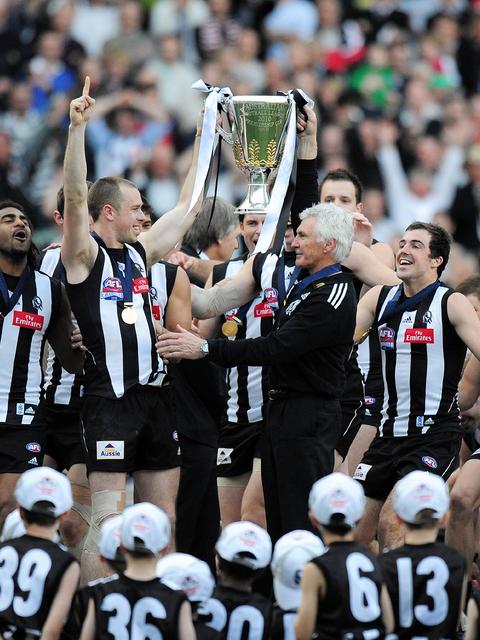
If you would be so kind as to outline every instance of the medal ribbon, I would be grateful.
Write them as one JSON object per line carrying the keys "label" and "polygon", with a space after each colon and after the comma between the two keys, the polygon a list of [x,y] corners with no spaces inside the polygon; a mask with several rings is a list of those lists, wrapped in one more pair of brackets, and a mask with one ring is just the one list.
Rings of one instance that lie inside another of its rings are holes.
{"label": "medal ribbon", "polygon": [[440,280],[437,280],[433,283],[432,283],[411,297],[406,299],[400,304],[398,302],[403,291],[403,286],[399,287],[393,298],[388,303],[382,315],[375,324],[376,327],[389,321],[393,316],[401,314],[405,311],[413,311],[418,307],[419,303],[429,296],[433,292],[442,284]]}
{"label": "medal ribbon", "polygon": [[27,266],[24,270],[11,296],[9,294],[8,286],[5,278],[3,272],[0,271],[0,292],[4,300],[6,309],[4,313],[0,315],[7,315],[15,306],[23,292],[30,275],[30,268]]}
{"label": "medal ribbon", "polygon": [[122,284],[123,294],[123,304],[129,306],[133,304],[133,274],[132,259],[126,246],[123,247],[125,270],[125,275],[123,275],[116,260],[112,256],[103,239],[95,232],[91,234],[99,245],[105,249],[110,260],[114,273],[120,280]]}
{"label": "medal ribbon", "polygon": [[326,267],[323,269],[304,278],[292,288],[290,288],[284,301],[284,305],[292,298],[296,298],[311,284],[319,280],[330,276],[341,271],[341,267],[339,263],[335,263]]}

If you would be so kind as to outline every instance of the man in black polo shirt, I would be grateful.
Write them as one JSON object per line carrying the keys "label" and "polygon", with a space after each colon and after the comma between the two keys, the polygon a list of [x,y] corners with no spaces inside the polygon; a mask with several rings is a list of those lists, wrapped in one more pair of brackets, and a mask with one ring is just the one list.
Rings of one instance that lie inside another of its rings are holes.
{"label": "man in black polo shirt", "polygon": [[339,263],[348,256],[353,241],[354,227],[352,214],[332,204],[320,204],[305,210],[300,217],[302,221],[292,246],[296,253],[296,265],[304,269],[304,278],[290,290],[277,316],[274,331],[266,337],[242,340],[204,340],[187,332],[164,334],[156,345],[162,357],[194,359],[205,357],[224,366],[243,364],[269,365],[270,397],[267,415],[265,463],[261,465],[265,497],[268,529],[274,541],[287,531],[300,528],[312,529],[307,514],[307,500],[309,489],[314,481],[332,471],[334,448],[342,425],[339,401],[345,382],[344,364],[351,348],[355,321],[356,299],[350,275],[342,273]]}

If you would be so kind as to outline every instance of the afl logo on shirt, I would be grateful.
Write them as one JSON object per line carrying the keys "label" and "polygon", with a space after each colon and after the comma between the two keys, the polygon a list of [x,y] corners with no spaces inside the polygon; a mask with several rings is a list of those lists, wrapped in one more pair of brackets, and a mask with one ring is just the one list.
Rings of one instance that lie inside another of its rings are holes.
{"label": "afl logo on shirt", "polygon": [[123,290],[121,281],[117,278],[113,277],[108,277],[103,281],[102,285],[101,294],[101,298],[105,300],[112,300],[119,301],[123,300]]}
{"label": "afl logo on shirt", "polygon": [[380,347],[384,350],[390,350],[394,349],[395,341],[395,331],[391,328],[386,326],[379,329],[379,335]]}
{"label": "afl logo on shirt", "polygon": [[421,460],[424,464],[433,469],[436,469],[438,466],[436,459],[430,456],[423,456]]}

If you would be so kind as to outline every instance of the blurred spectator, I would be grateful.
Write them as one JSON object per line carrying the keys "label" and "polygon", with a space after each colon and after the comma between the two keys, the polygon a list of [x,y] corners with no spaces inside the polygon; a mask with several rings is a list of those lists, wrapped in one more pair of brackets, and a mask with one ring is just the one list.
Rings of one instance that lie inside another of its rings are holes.
{"label": "blurred spectator", "polygon": [[480,91],[480,12],[477,7],[476,12],[472,12],[463,36],[461,37],[457,52],[457,62],[460,75],[467,95],[471,95]]}
{"label": "blurred spectator", "polygon": [[236,44],[241,30],[241,24],[232,14],[231,0],[209,0],[209,4],[210,14],[205,23],[200,26],[197,32],[197,40],[199,52],[202,59],[210,59],[225,46]]}
{"label": "blurred spectator", "polygon": [[33,223],[35,225],[41,224],[41,220],[38,209],[34,207],[27,197],[21,186],[16,185],[12,182],[11,175],[11,140],[7,133],[0,131],[0,192],[4,200],[11,200],[20,204],[24,207]]}
{"label": "blurred spectator", "polygon": [[87,130],[87,141],[94,151],[95,159],[95,178],[110,175],[122,176],[146,158],[154,145],[168,136],[172,129],[172,122],[155,97],[147,99],[145,95],[137,91],[128,89],[97,99],[94,117]]}
{"label": "blurred spectator", "polygon": [[49,108],[52,97],[59,94],[68,94],[75,84],[75,75],[66,65],[63,60],[63,43],[62,36],[54,31],[47,31],[40,36],[37,48],[37,54],[31,61],[29,67],[33,96],[32,108],[40,112],[46,112]]}
{"label": "blurred spectator", "polygon": [[134,170],[129,176],[145,194],[147,199],[156,215],[159,216],[174,207],[178,199],[179,193],[179,182],[174,170],[174,150],[171,144],[163,142],[155,145],[152,149],[147,159],[137,164]]}
{"label": "blurred spectator", "polygon": [[407,178],[402,163],[399,152],[395,144],[399,133],[397,127],[391,123],[384,121],[378,124],[377,131],[380,145],[378,156],[384,182],[388,211],[397,230],[402,231],[414,220],[431,222],[435,214],[446,211],[452,202],[455,190],[461,178],[461,171],[464,155],[462,146],[466,141],[466,131],[461,123],[451,127],[447,140],[448,145],[444,152],[439,168],[433,175],[425,166],[418,165],[411,170]]}
{"label": "blurred spectator", "polygon": [[72,22],[75,12],[74,4],[72,0],[54,0],[48,4],[48,13],[50,25],[50,29],[60,35],[62,39],[63,53],[62,58],[68,68],[76,72],[86,55],[85,49],[81,43],[74,39],[71,35]]}
{"label": "blurred spectator", "polygon": [[360,93],[369,107],[382,111],[384,110],[387,104],[394,86],[393,70],[389,65],[389,60],[387,50],[385,47],[379,44],[371,44],[368,49],[366,61],[358,66],[356,70],[352,72],[350,83],[352,87]]}
{"label": "blurred spectator", "polygon": [[245,28],[240,31],[237,43],[233,50],[235,57],[235,63],[231,70],[232,77],[235,82],[246,83],[250,86],[253,94],[260,93],[265,83],[265,72],[264,65],[260,62],[259,57],[261,45],[259,34],[254,30],[249,28]]}
{"label": "blurred spectator", "polygon": [[207,4],[204,0],[172,0],[168,1],[162,0],[157,0],[152,9],[150,17],[150,30],[153,36],[161,37],[169,35],[174,35],[178,36],[181,42],[182,48],[185,53],[185,59],[191,62],[196,62],[198,58],[197,46],[195,36],[196,30],[205,23],[209,16],[209,12]]}
{"label": "blurred spectator", "polygon": [[453,224],[453,239],[465,248],[478,254],[480,247],[480,144],[476,143],[469,148],[466,157],[466,170],[469,179],[467,184],[458,188],[455,194],[454,200],[448,213]]}
{"label": "blurred spectator", "polygon": [[120,31],[119,7],[110,3],[106,0],[76,0],[75,5],[75,12],[72,24],[71,35],[81,43],[89,55],[96,56],[100,55],[106,42],[117,35]]}
{"label": "blurred spectator", "polygon": [[105,43],[103,49],[103,53],[107,56],[113,53],[122,52],[126,57],[130,67],[139,65],[146,61],[153,53],[153,45],[150,38],[146,34],[142,32],[143,18],[144,18],[142,5],[136,1],[128,0],[121,6],[120,13],[120,29],[119,33]]}
{"label": "blurred spectator", "polygon": [[282,63],[288,62],[286,44],[293,41],[298,40],[305,42],[312,42],[318,23],[318,16],[314,4],[306,0],[276,0],[273,10],[265,17],[263,26],[265,31],[266,36],[270,44],[267,51],[267,56],[275,58]]}
{"label": "blurred spectator", "polygon": [[195,127],[196,117],[201,103],[202,97],[200,93],[191,89],[192,84],[198,80],[200,76],[197,67],[183,59],[180,39],[174,35],[168,35],[161,38],[159,45],[159,54],[151,59],[146,66],[146,70],[151,74],[163,105],[176,119],[181,130],[185,133],[191,133]]}

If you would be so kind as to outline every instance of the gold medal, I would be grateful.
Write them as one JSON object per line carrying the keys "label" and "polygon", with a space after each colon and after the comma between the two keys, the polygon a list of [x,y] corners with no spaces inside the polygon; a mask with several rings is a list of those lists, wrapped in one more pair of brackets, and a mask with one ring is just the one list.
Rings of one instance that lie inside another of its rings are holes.
{"label": "gold medal", "polygon": [[121,313],[122,320],[127,324],[135,324],[138,318],[137,312],[133,309],[133,304],[128,304],[130,305],[125,305],[125,306]]}
{"label": "gold medal", "polygon": [[225,321],[222,325],[221,329],[224,336],[229,337],[234,337],[237,335],[239,327],[243,323],[235,317]]}

